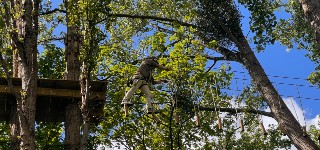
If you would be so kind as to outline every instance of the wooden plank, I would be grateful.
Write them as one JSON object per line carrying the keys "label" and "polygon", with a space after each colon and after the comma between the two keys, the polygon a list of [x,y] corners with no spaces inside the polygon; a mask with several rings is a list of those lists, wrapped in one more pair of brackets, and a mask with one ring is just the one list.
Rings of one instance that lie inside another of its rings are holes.
{"label": "wooden plank", "polygon": [[[79,80],[73,80],[55,79],[48,79],[38,78],[37,81],[38,87],[45,88],[61,89],[76,90],[80,90],[80,85]],[[105,88],[108,82],[106,81],[91,81],[91,91],[96,92],[104,92],[105,90]],[[21,78],[12,78],[12,82],[14,86],[21,86]],[[0,77],[0,85],[8,85],[6,78]]]}
{"label": "wooden plank", "polygon": [[[81,94],[79,90],[58,89],[49,88],[45,88],[39,87],[37,89],[37,96],[47,96],[58,97],[62,97],[69,98],[67,97],[74,98],[81,98]],[[105,92],[92,92],[91,97],[90,95],[89,99],[105,99]],[[10,90],[7,85],[0,85],[0,93],[5,94],[11,94]],[[19,86],[14,86],[14,90],[15,92],[19,92],[21,91],[21,87]]]}

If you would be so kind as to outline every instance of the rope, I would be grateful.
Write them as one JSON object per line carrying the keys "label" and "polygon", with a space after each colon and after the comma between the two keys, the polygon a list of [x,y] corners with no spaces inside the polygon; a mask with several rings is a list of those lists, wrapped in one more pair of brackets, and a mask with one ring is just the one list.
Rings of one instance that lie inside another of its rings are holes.
{"label": "rope", "polygon": [[[308,87],[313,87],[317,88],[317,86],[310,85],[300,84],[291,83],[277,82],[272,82],[270,83],[275,83],[283,85],[295,86]],[[250,79],[243,78],[239,78],[236,77],[232,79],[241,79],[245,81],[250,80]]]}
{"label": "rope", "polygon": [[[269,74],[265,75],[269,77],[280,78],[288,79],[301,80],[307,80],[307,81],[311,79],[309,79],[297,77],[282,76],[278,75],[267,75]],[[232,71],[229,71],[233,73],[248,74],[248,72],[241,71],[237,71],[236,70]],[[220,69],[218,68],[211,68],[214,69]],[[255,74],[254,72],[253,74]]]}
{"label": "rope", "polygon": [[300,122],[295,108],[293,103],[293,99],[291,99],[291,101],[293,108],[295,112],[296,117],[298,122]]}
{"label": "rope", "polygon": [[299,102],[300,100],[300,104],[302,111],[303,115],[303,119],[306,127],[306,121],[304,111],[302,104],[302,102],[300,96],[300,92],[298,86],[296,86],[297,88],[298,96]]}

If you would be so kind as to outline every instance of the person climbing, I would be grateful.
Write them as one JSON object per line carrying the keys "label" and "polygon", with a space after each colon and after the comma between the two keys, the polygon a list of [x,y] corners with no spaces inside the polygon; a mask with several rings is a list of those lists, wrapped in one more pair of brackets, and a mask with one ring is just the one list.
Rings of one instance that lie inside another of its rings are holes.
{"label": "person climbing", "polygon": [[130,106],[134,105],[129,101],[132,96],[138,89],[146,95],[146,109],[148,114],[154,113],[153,112],[152,102],[151,100],[152,96],[149,88],[148,83],[155,84],[166,83],[169,81],[165,80],[159,80],[155,81],[153,78],[152,73],[154,70],[156,68],[168,71],[172,70],[172,68],[169,68],[159,64],[156,57],[154,56],[149,57],[144,60],[143,60],[139,68],[136,72],[131,79],[133,84],[129,91],[126,93],[122,101],[121,105],[125,105]]}

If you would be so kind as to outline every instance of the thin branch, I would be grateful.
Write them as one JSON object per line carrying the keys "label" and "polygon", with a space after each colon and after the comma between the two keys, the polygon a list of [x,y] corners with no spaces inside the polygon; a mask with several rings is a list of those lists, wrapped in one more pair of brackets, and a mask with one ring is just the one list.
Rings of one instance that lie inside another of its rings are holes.
{"label": "thin branch", "polygon": [[213,68],[217,61],[218,60],[214,60],[214,62],[208,69],[205,73],[207,73]]}
{"label": "thin branch", "polygon": [[10,90],[10,92],[17,98],[15,99],[19,99],[20,97],[20,95],[16,92],[15,91],[13,87],[12,79],[11,74],[8,69],[8,66],[1,53],[0,57],[0,61],[3,69],[5,73],[7,82],[8,82],[8,86]]}
{"label": "thin branch", "polygon": [[[20,40],[19,42],[18,36],[18,32],[15,31],[17,30],[13,30],[17,28],[16,23],[16,19],[12,19],[13,21],[14,22],[10,23],[10,16],[11,16],[9,12],[10,12],[9,7],[10,6],[8,6],[6,1],[2,1],[2,3],[4,7],[5,13],[4,18],[6,26],[9,30],[10,35],[12,39],[13,40],[15,45],[19,48],[22,48],[23,46],[23,44]],[[13,6],[14,9],[14,2],[12,1],[10,1],[12,6]],[[12,24],[12,28],[10,28],[11,26]]]}
{"label": "thin branch", "polygon": [[[188,23],[181,21],[180,21],[176,19],[166,18],[154,16],[139,15],[125,14],[108,14],[109,17],[121,17],[137,19],[144,19],[157,20],[170,22],[174,22],[179,24],[183,26],[185,26],[199,28],[199,27],[193,24]],[[108,19],[109,18],[105,18],[101,20],[96,23],[98,24]]]}
{"label": "thin branch", "polygon": [[240,44],[238,40],[237,41],[237,37],[236,39],[233,35],[222,22],[220,19],[221,18],[218,18],[218,22],[219,24],[225,32],[229,35],[232,40],[232,41],[236,43],[236,46],[237,44],[239,48],[240,46]]}
{"label": "thin branch", "polygon": [[43,43],[45,43],[53,41],[57,41],[64,40],[64,37],[54,37],[46,39],[42,40],[40,40],[39,39],[38,44]]}
{"label": "thin branch", "polygon": [[173,34],[177,33],[177,32],[167,29],[161,27],[155,24],[153,24],[151,25],[159,30],[159,31],[164,32],[171,34]]}
{"label": "thin branch", "polygon": [[[224,47],[219,46],[215,47],[208,47],[208,44],[203,42],[200,42],[199,45],[206,47],[210,49],[216,49],[213,51],[215,51],[223,55],[224,60],[231,61],[241,62],[242,59],[240,58],[240,54],[237,52],[231,50]],[[213,60],[215,59],[210,59]],[[209,59],[208,57],[207,59]]]}
{"label": "thin branch", "polygon": [[[244,113],[257,114],[267,116],[273,118],[274,118],[274,116],[272,112],[268,112],[254,109],[242,108],[230,108],[218,107],[214,107],[196,106],[200,111],[204,111],[221,112],[227,112],[233,114],[241,113],[244,112]],[[189,108],[193,108],[196,107],[192,104],[178,104],[180,107],[180,105],[184,105],[184,106]],[[157,105],[161,104],[165,104],[163,103],[152,103]],[[136,104],[144,105],[144,103],[138,103]],[[167,104],[171,102],[166,102]]]}
{"label": "thin branch", "polygon": [[58,9],[60,8],[55,8],[55,9],[47,11],[48,12],[42,12],[39,14],[40,16],[43,15],[51,14],[57,12],[67,13],[66,12],[66,10]]}

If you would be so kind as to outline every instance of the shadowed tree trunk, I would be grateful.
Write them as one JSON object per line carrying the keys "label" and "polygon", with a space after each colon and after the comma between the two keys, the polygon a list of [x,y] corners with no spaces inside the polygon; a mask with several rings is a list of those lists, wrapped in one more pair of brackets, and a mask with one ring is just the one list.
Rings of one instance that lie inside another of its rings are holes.
{"label": "shadowed tree trunk", "polygon": [[[70,0],[65,2],[65,5],[67,9],[67,35],[65,43],[66,49],[65,51],[66,69],[65,79],[70,80],[79,80],[80,72],[79,49],[80,51],[80,36],[78,26],[77,28],[78,22],[74,20],[76,15],[74,15],[76,9],[75,5],[77,4],[77,0]],[[81,118],[79,101],[72,100],[72,102],[66,106],[65,117],[65,150],[78,150],[80,147],[80,132]],[[70,23],[72,19],[74,22]]]}
{"label": "shadowed tree trunk", "polygon": [[[16,52],[18,57],[14,59],[19,61],[19,66],[21,67],[20,74],[22,78],[22,89],[20,92],[12,93],[15,95],[17,102],[17,106],[16,108],[18,116],[12,115],[12,125],[11,127],[13,136],[15,136],[20,126],[20,134],[21,140],[20,145],[20,149],[26,149],[31,150],[35,149],[35,119],[36,103],[37,81],[37,47],[38,25],[39,0],[11,0],[10,2],[8,1],[2,2],[5,10],[5,20],[7,28],[12,30],[10,31],[10,35],[17,50]],[[19,143],[15,137],[13,137],[13,141]],[[7,78],[11,78],[10,77],[7,72]],[[16,149],[16,145],[12,148]],[[18,124],[16,120],[16,119],[18,119]],[[11,91],[13,91],[11,86]],[[16,125],[19,124],[19,127]],[[9,15],[14,14],[16,15]]]}
{"label": "shadowed tree trunk", "polygon": [[[13,150],[17,150],[19,149],[20,141],[18,137],[20,134],[20,127],[18,117],[17,110],[17,106],[13,104],[10,110],[10,121],[11,139],[11,149]],[[20,71],[21,73],[21,63],[19,62],[19,58],[17,53],[15,52],[16,50],[16,48],[14,44],[12,43],[13,56],[13,72],[12,76],[21,78]]]}

